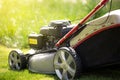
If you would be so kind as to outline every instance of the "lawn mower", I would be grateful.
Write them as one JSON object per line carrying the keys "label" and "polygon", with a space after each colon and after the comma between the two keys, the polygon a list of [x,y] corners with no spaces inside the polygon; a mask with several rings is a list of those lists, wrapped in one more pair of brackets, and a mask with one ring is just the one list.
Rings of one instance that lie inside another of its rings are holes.
{"label": "lawn mower", "polygon": [[72,80],[76,77],[79,77],[81,73],[88,69],[95,68],[93,67],[107,66],[116,64],[120,64],[120,9],[108,12],[105,15],[91,21],[87,22],[88,19],[103,7],[107,2],[108,4],[108,0],[102,0],[86,17],[81,20],[79,24],[72,25],[70,20],[55,20],[50,22],[48,26],[42,27],[39,34],[33,33],[28,36],[28,41],[30,48],[30,50],[25,54],[20,50],[13,50],[9,53],[8,60],[9,65],[10,69],[15,70],[21,70],[27,68],[32,72],[48,74],[56,74],[60,80]]}

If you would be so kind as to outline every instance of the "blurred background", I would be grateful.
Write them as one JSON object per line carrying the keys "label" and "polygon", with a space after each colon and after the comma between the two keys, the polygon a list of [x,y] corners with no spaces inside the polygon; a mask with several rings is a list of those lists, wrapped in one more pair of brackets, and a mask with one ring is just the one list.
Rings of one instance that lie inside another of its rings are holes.
{"label": "blurred background", "polygon": [[[52,20],[71,20],[74,24],[78,23],[81,19],[91,11],[100,0],[63,0],[0,0],[0,44],[4,45],[8,47],[15,47],[24,48],[28,48],[28,42],[27,44],[28,39],[27,38],[30,33],[34,32],[39,33],[40,28],[45,25],[49,25],[47,24]],[[120,9],[120,4],[119,6],[120,0],[113,0],[111,6],[109,2],[102,10],[101,10],[92,17],[91,20],[103,15],[104,14],[109,11],[110,5],[112,8],[112,10],[119,9]]]}

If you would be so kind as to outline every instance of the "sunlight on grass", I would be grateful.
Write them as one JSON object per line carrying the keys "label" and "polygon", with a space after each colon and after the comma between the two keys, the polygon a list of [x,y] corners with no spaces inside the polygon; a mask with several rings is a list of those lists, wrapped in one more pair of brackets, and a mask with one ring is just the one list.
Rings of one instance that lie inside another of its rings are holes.
{"label": "sunlight on grass", "polygon": [[[48,23],[52,20],[60,20],[67,19],[72,21],[72,23],[77,23],[92,9],[100,0],[97,0],[93,2],[92,0],[55,0],[18,0],[0,0],[0,44],[7,45],[5,46],[12,47],[21,47],[23,48],[28,47],[27,41],[27,37],[29,33],[35,32],[39,33],[40,27],[45,26],[43,25],[48,25]],[[107,7],[102,10],[92,17],[92,19],[93,19],[102,15],[107,12],[108,12],[109,6],[108,4]],[[117,2],[117,0],[113,1],[114,2],[112,3],[117,5],[113,5],[113,9],[119,9],[120,7],[119,2]],[[85,4],[82,2],[87,1]]]}
{"label": "sunlight on grass", "polygon": [[[13,48],[8,48],[4,46],[0,45],[0,80],[59,80],[56,75],[52,75],[40,74],[29,72],[29,70],[27,69],[20,71],[14,71],[9,69],[8,62],[8,55],[11,50],[13,50]],[[120,80],[119,74],[120,76],[120,71],[119,67],[118,69],[112,69],[106,68],[108,69],[103,69],[95,71],[96,70],[94,70],[90,72],[86,72],[81,74],[80,78],[74,80]],[[27,51],[26,49],[24,50],[23,48],[23,51]]]}
{"label": "sunlight on grass", "polygon": [[[83,4],[82,0],[0,0],[0,44],[3,44],[1,45],[0,46],[0,80],[57,80],[58,78],[54,75],[50,75],[40,74],[30,73],[27,69],[19,72],[15,71],[9,70],[8,63],[8,55],[9,53],[13,48],[9,48],[11,47],[18,48],[18,47],[23,49],[22,50],[26,52],[28,50],[22,48],[28,48],[28,43],[27,44],[29,32],[30,33],[35,32],[39,33],[40,28],[45,25],[49,25],[47,24],[52,20],[60,20],[67,19],[72,21],[72,23],[78,23],[96,4],[96,3],[100,1],[101,0],[96,0],[93,4],[93,0],[85,0],[88,1],[87,3]],[[76,80],[120,80],[119,75],[120,75],[120,71],[110,71],[108,75],[104,74],[102,74],[106,72],[105,70],[104,72],[100,74],[92,73],[85,75],[87,74],[82,74],[81,78]],[[107,4],[107,7],[99,12],[91,18],[93,19],[102,15],[108,11],[109,7]],[[116,0],[112,3],[115,4],[112,9],[120,9],[120,6],[118,0]],[[1,46],[4,45],[6,46]]]}
{"label": "sunlight on grass", "polygon": [[[7,48],[4,46],[0,45],[0,80],[57,80],[57,77],[55,75],[51,75],[39,74],[31,73],[27,70],[19,71],[13,71],[9,69],[8,62],[8,55],[11,50],[14,50],[11,48]],[[27,50],[22,50],[25,51]]]}
{"label": "sunlight on grass", "polygon": [[86,9],[81,10],[81,8],[82,8],[86,7],[84,5],[80,5],[78,4],[82,4],[81,1],[76,2],[78,3],[69,2],[65,2],[65,0],[59,0],[61,1],[55,0],[21,0],[0,0],[0,16],[1,14],[0,23],[0,43],[10,47],[27,47],[27,38],[28,34],[32,32],[36,32],[39,33],[39,30],[41,26],[48,25],[48,24],[51,20],[66,19],[74,21],[74,20],[79,19],[79,20],[89,12],[86,12]]}

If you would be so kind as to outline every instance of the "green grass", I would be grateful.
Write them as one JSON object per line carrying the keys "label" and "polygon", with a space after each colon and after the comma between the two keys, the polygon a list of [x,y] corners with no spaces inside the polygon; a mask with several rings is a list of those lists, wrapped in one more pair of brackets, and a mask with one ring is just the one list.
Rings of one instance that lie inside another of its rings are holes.
{"label": "green grass", "polygon": [[[92,1],[88,0],[90,2],[86,4],[82,4],[80,0],[77,0],[77,3],[67,2],[63,2],[66,0],[0,0],[0,44],[6,45],[4,46],[2,46],[0,45],[0,80],[54,80],[59,79],[54,75],[49,75],[39,74],[29,73],[29,71],[27,70],[22,71],[18,72],[10,70],[9,71],[8,62],[8,53],[13,49],[8,47],[15,47],[24,48],[28,47],[27,40],[29,33],[35,32],[39,33],[40,27],[41,27],[48,24],[51,20],[58,20],[67,19],[72,21],[72,23],[77,23],[94,7],[98,1],[97,2],[93,4],[93,0]],[[93,72],[82,74],[80,79],[77,80],[120,80],[119,75],[120,75],[120,71],[118,70],[113,70],[109,69],[111,70],[105,70],[101,71]],[[95,18],[102,15],[108,11],[109,7],[108,6],[100,12],[96,14],[96,15],[92,17]],[[118,0],[113,0],[115,5],[114,4],[113,9],[120,9],[120,6]]]}
{"label": "green grass", "polygon": [[[5,46],[12,47],[28,47],[27,42],[27,37],[29,34],[30,33],[35,32],[39,33],[40,27],[45,26],[43,25],[48,25],[48,23],[52,20],[61,20],[66,19],[70,20],[74,23],[78,23],[80,20],[81,19],[93,8],[95,4],[91,5],[93,6],[86,7],[86,5],[83,5],[81,1],[78,0],[76,3],[73,3],[68,0],[70,2],[65,2],[65,0],[0,0],[0,44],[7,45]],[[89,5],[88,3],[87,5]]]}
{"label": "green grass", "polygon": [[73,3],[66,3],[60,0],[59,2],[56,0],[22,0],[3,0],[1,1],[0,2],[0,21],[0,43],[10,47],[27,47],[27,37],[29,33],[35,32],[39,33],[40,27],[48,24],[51,20],[66,19],[71,20],[75,20],[77,18],[81,19],[85,14],[88,14],[84,11],[83,11],[80,9],[82,5],[77,5],[82,3],[79,3],[81,2],[75,4]]}
{"label": "green grass", "polygon": [[[13,49],[12,48],[8,48],[4,46],[0,45],[0,80],[59,80],[56,75],[52,75],[40,74],[32,73],[28,71],[30,70],[26,69],[22,71],[13,71],[9,69],[8,62],[8,56],[9,52]],[[108,68],[104,69],[93,71],[95,70],[93,70],[89,72],[83,73],[81,75],[79,79],[74,79],[77,80],[120,80],[120,68],[115,69],[115,68]],[[24,49],[23,49],[23,51],[28,51]]]}
{"label": "green grass", "polygon": [[[35,0],[0,0],[0,44],[7,45],[5,46],[12,47],[21,47],[23,48],[28,47],[27,40],[28,42],[27,38],[30,33],[35,32],[39,33],[40,27],[45,26],[43,25],[48,25],[48,23],[52,20],[60,20],[67,19],[72,21],[72,23],[77,23],[86,15],[87,15],[100,0],[96,0],[93,4],[93,0],[86,0],[89,2],[85,4],[82,3],[82,0],[76,0],[76,2],[70,2],[75,0],[72,0]],[[108,11],[109,7],[109,5],[106,6],[108,7],[106,7],[99,12],[90,19],[93,19],[102,15]],[[120,7],[118,0],[113,1],[113,9],[119,9]]]}
{"label": "green grass", "polygon": [[[29,72],[27,69],[22,71],[13,71],[9,69],[8,62],[8,52],[9,54],[10,50],[13,50],[11,48],[7,48],[3,46],[0,45],[0,80],[55,80],[58,78],[54,75],[55,76],[51,75],[39,74]],[[24,51],[26,51],[25,49]]]}

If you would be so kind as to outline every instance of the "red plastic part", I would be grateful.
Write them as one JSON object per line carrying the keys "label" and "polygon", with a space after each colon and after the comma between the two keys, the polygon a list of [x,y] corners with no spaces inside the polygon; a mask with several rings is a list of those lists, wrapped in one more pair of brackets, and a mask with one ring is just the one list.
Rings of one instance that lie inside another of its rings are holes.
{"label": "red plastic part", "polygon": [[82,40],[77,43],[77,44],[73,46],[74,49],[82,43],[90,38],[95,35],[103,31],[113,28],[120,27],[120,24],[115,24],[107,27],[101,28],[103,29],[98,30],[95,32],[87,36]]}
{"label": "red plastic part", "polygon": [[66,39],[70,37],[73,33],[77,31],[81,24],[82,25],[83,24],[93,15],[106,4],[109,0],[103,0],[99,3],[98,4],[86,17],[82,19],[78,25],[74,27],[63,37],[54,45],[58,47],[66,40]]}

